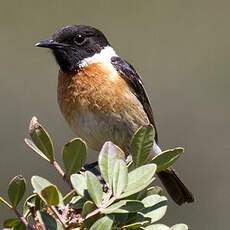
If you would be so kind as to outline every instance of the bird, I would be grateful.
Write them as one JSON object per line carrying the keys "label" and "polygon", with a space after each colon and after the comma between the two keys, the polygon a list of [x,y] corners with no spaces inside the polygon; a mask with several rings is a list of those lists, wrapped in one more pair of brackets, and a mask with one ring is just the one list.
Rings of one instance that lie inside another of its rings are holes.
{"label": "bird", "polygon": [[[37,47],[49,48],[52,52],[60,68],[58,75],[58,103],[61,111],[69,125],[76,135],[87,141],[88,147],[99,152],[103,144],[107,141],[111,141],[125,151],[129,153],[130,149],[130,144],[133,134],[142,126],[151,125],[156,129],[152,108],[142,80],[140,76],[131,64],[117,54],[105,36],[103,32],[92,26],[82,25],[69,25],[55,31],[50,39],[41,41],[36,44]],[[189,203],[195,201],[193,195],[180,179],[173,168],[157,173],[162,183],[173,200],[179,205],[185,203]],[[157,131],[156,134],[152,152],[156,155],[162,152],[158,144]]]}

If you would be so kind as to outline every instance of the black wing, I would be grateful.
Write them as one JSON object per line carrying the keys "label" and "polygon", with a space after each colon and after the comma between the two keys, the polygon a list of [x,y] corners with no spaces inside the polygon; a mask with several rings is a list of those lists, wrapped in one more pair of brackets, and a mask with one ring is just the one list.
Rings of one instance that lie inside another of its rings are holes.
{"label": "black wing", "polygon": [[140,77],[132,66],[127,62],[119,57],[116,56],[111,58],[111,62],[114,67],[121,75],[125,80],[133,91],[133,92],[142,104],[145,111],[151,124],[154,126],[156,134],[155,138],[157,143],[157,133],[156,126],[154,120],[153,113],[147,94],[144,88],[143,83]]}

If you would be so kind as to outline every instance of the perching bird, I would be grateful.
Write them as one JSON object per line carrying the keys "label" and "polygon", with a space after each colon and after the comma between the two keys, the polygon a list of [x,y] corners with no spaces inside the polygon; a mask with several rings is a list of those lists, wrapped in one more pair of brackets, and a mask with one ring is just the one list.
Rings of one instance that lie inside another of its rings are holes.
{"label": "perching bird", "polygon": [[[154,121],[152,109],[141,79],[133,67],[126,61],[117,55],[102,32],[91,26],[79,25],[73,25],[64,27],[53,34],[51,39],[39,42],[36,46],[51,49],[60,67],[58,79],[58,102],[61,110],[65,118],[76,135],[87,141],[88,145],[93,149],[99,151],[102,146],[106,141],[110,141],[122,148],[125,152],[129,151],[131,138],[136,131],[141,126],[151,124],[156,128]],[[193,196],[176,174],[174,170],[171,169],[157,174],[173,200],[180,205],[186,202],[194,202]],[[156,143],[153,148],[153,154],[159,154],[161,151]],[[157,135],[155,140],[157,144]]]}

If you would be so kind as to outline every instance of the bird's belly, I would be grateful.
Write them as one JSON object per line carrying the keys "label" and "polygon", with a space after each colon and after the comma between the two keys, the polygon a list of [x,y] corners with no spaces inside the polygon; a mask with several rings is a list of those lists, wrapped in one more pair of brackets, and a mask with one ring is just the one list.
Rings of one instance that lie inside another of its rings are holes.
{"label": "bird's belly", "polygon": [[84,112],[84,114],[80,113],[75,113],[74,117],[73,117],[70,125],[75,133],[80,137],[85,140],[90,147],[95,150],[100,150],[103,144],[107,141],[111,141],[115,144],[122,148],[124,151],[128,150],[130,140],[134,132],[135,132],[139,125],[127,120],[126,118],[123,118],[121,114],[115,114],[115,113],[108,115],[93,112]]}

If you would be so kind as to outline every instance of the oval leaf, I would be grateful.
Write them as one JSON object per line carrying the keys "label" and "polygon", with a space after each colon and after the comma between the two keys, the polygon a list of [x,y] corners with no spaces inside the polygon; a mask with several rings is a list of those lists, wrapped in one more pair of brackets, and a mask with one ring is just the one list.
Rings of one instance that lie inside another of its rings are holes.
{"label": "oval leaf", "polygon": [[153,186],[155,187],[150,187],[142,191],[138,194],[138,199],[142,199],[148,196],[157,194],[159,195],[163,195],[164,193],[162,188],[158,186]]}
{"label": "oval leaf", "polygon": [[177,224],[173,226],[169,229],[172,230],[188,230],[188,226],[184,224]]}
{"label": "oval leaf", "polygon": [[46,187],[42,190],[41,191],[41,195],[45,201],[46,201],[47,205],[51,206],[54,205],[58,205],[59,203],[59,194],[56,186],[52,185],[50,185]]}
{"label": "oval leaf", "polygon": [[42,195],[42,191],[46,188],[50,186],[56,187],[55,188],[58,193],[59,199],[59,205],[63,205],[63,199],[62,195],[58,189],[57,190],[56,186],[51,183],[47,180],[39,176],[33,176],[31,179],[31,183],[34,189],[34,192],[38,194],[40,197],[44,199]]}
{"label": "oval leaf", "polygon": [[123,151],[117,146],[115,145],[111,142],[106,142],[103,146],[100,152],[98,160],[99,167],[102,175],[104,179],[108,184],[111,189],[112,187],[112,180],[115,163],[117,159],[125,159],[125,155]]}
{"label": "oval leaf", "polygon": [[120,196],[127,186],[128,182],[128,170],[126,164],[123,160],[116,160],[115,167],[114,165],[113,177],[112,182],[113,180],[113,186],[112,190],[115,197],[118,198]]}
{"label": "oval leaf", "polygon": [[37,194],[33,194],[29,196],[24,203],[23,208],[23,214],[26,218],[27,217],[30,215],[30,210],[33,209],[35,211],[39,210],[43,207],[44,207],[45,204]]}
{"label": "oval leaf", "polygon": [[105,214],[109,214],[114,212],[118,209],[126,204],[127,202],[126,200],[122,200],[117,202],[116,202],[102,210],[101,212]]}
{"label": "oval leaf", "polygon": [[145,229],[143,230],[147,229],[143,227],[144,228],[140,228],[145,224],[149,222],[148,221],[144,221],[142,222],[138,222],[130,224],[123,226],[123,229],[128,230],[132,230]]}
{"label": "oval leaf", "polygon": [[[33,117],[30,123],[29,130],[30,136],[32,140],[35,145],[40,151],[36,151],[36,148],[31,147],[31,143],[29,143],[29,146],[34,150],[41,156],[52,163],[55,159],[54,158],[54,150],[53,143],[48,133],[38,122],[37,118],[35,117]],[[28,144],[27,142],[29,141],[26,141],[27,145]]]}
{"label": "oval leaf", "polygon": [[86,201],[84,204],[83,208],[82,209],[82,214],[81,212],[82,217],[85,217],[86,217],[86,220],[85,219],[84,224],[85,228],[83,229],[90,229],[91,226],[96,222],[99,217],[99,214],[92,216],[89,218],[87,218],[86,216],[98,208],[96,206],[92,201]]}
{"label": "oval leaf", "polygon": [[79,138],[77,138],[72,140],[66,144],[65,145],[63,149],[63,161],[65,168],[66,172],[66,176],[69,177],[70,175],[79,171],[84,164],[85,163],[87,154],[86,143]]}
{"label": "oval leaf", "polygon": [[26,182],[24,178],[20,175],[15,177],[14,177],[11,181],[8,188],[8,194],[9,200],[10,200],[13,207],[17,207],[18,204],[24,195],[25,194],[26,186]]}
{"label": "oval leaf", "polygon": [[71,200],[74,199],[75,196],[77,195],[75,190],[74,189],[72,190],[66,194],[63,198],[63,200],[65,204],[70,203],[71,203]]}
{"label": "oval leaf", "polygon": [[40,155],[41,157],[50,162],[50,161],[38,147],[37,149],[37,147],[32,140],[31,140],[27,138],[24,139],[24,140],[27,145],[28,146],[34,151]]}
{"label": "oval leaf", "polygon": [[154,127],[151,125],[147,125],[149,126],[143,126],[138,129],[134,135],[131,141],[131,151],[133,162],[135,167],[138,167],[145,164],[149,160],[150,154],[150,152],[152,149],[154,141],[155,133]]}
{"label": "oval leaf", "polygon": [[142,202],[144,205],[145,209],[141,210],[140,213],[145,217],[151,218],[151,223],[155,222],[159,220],[165,215],[167,208],[167,198],[163,196],[156,195],[152,195],[143,199]]}
{"label": "oval leaf", "polygon": [[167,169],[172,166],[179,157],[184,151],[184,149],[179,147],[177,148],[171,149],[164,151],[160,154],[154,157],[151,161],[151,163],[155,163],[157,166],[157,172],[159,172]]}
{"label": "oval leaf", "polygon": [[3,226],[7,228],[12,228],[16,226],[20,221],[19,219],[15,218],[12,218],[8,219],[3,222]]}
{"label": "oval leaf", "polygon": [[98,207],[100,207],[102,202],[103,194],[102,185],[101,185],[99,180],[98,180],[97,176],[96,176],[92,173],[88,171],[86,173],[86,178],[87,190],[90,196],[94,202],[97,206]]}
{"label": "oval leaf", "polygon": [[72,197],[74,198],[70,201],[70,205],[68,205],[72,208],[77,209],[82,209],[84,204],[86,201],[87,200],[81,197],[82,196],[78,196],[76,197]]}
{"label": "oval leaf", "polygon": [[154,164],[149,164],[142,166],[132,171],[128,174],[128,184],[124,192],[121,196],[122,198],[125,197],[129,196],[138,192],[142,190],[146,187],[152,182],[154,178],[153,177],[155,173],[156,169],[156,165]]}
{"label": "oval leaf", "polygon": [[77,193],[79,195],[83,197],[85,196],[87,190],[86,177],[85,175],[79,174],[73,174],[72,176],[71,174],[70,180],[71,178],[71,182],[73,186],[73,187]]}
{"label": "oval leaf", "polygon": [[6,228],[8,228],[16,230],[26,230],[26,226],[23,224],[22,224],[20,220],[16,218],[10,218],[12,219],[8,219],[4,221],[3,226]]}
{"label": "oval leaf", "polygon": [[112,229],[113,221],[110,217],[106,216],[103,217],[98,220],[91,226],[90,230],[110,230]]}
{"label": "oval leaf", "polygon": [[83,206],[81,215],[84,217],[85,217],[91,212],[97,208],[93,202],[91,201],[86,201]]}
{"label": "oval leaf", "polygon": [[125,205],[122,206],[113,211],[113,213],[135,213],[142,210],[143,208],[144,210],[144,206],[142,202],[137,200],[127,200]]}
{"label": "oval leaf", "polygon": [[146,227],[145,226],[145,230],[167,230],[171,229],[167,226],[162,224],[152,224],[154,225],[150,225]]}

